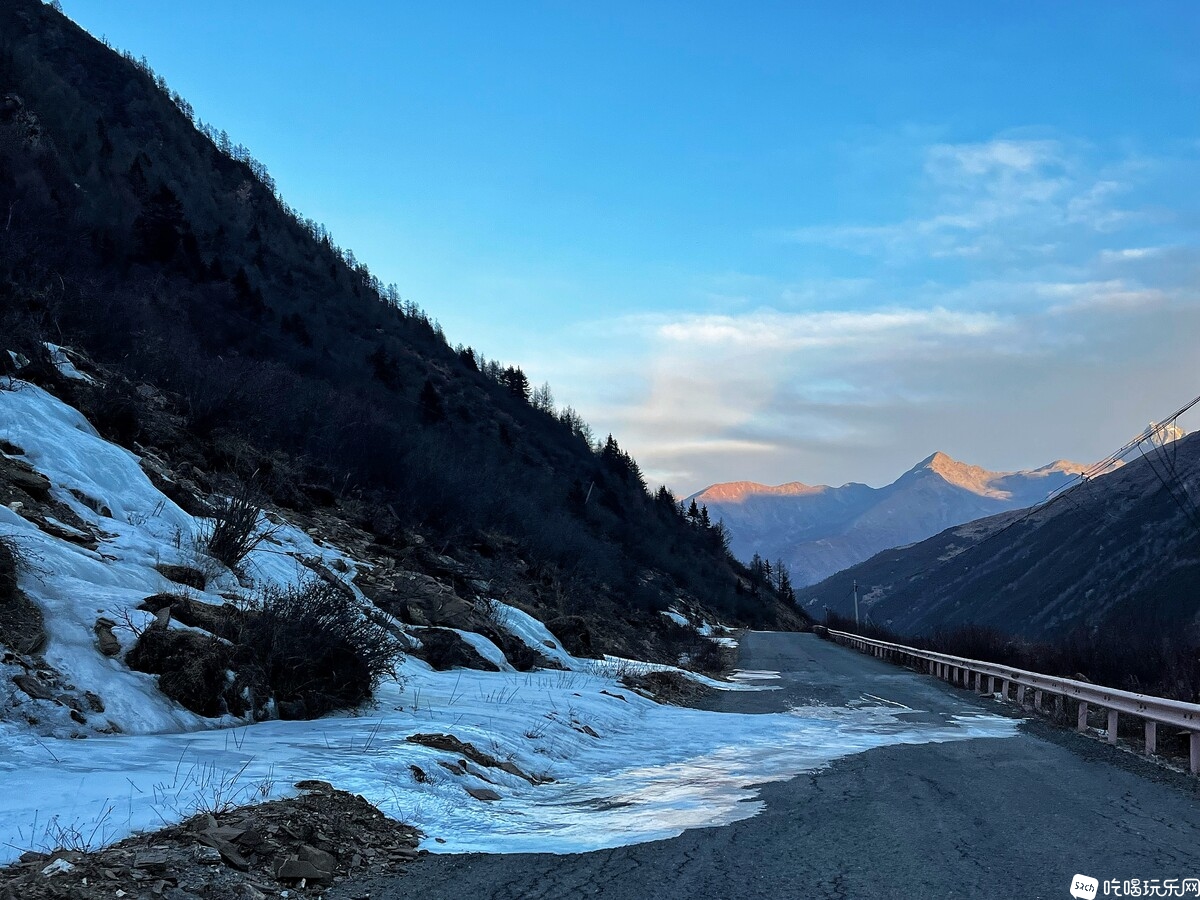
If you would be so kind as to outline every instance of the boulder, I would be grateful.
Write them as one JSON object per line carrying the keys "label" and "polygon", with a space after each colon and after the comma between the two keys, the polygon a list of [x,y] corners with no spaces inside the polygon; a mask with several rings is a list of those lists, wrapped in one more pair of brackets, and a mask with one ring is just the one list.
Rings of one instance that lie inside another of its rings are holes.
{"label": "boulder", "polygon": [[375,603],[408,624],[449,627],[475,631],[484,625],[484,618],[471,603],[459,597],[450,586],[428,575],[407,571],[401,571],[389,575],[372,597]]}
{"label": "boulder", "polygon": [[499,671],[498,666],[483,657],[454,630],[439,628],[426,628],[420,632],[419,636],[422,646],[411,653],[423,659],[435,670],[442,671],[457,667],[488,671]]}
{"label": "boulder", "polygon": [[120,642],[114,634],[113,629],[116,623],[106,618],[100,618],[95,622],[94,629],[97,640],[97,647],[102,656],[113,657],[119,655],[121,648]]}
{"label": "boulder", "polygon": [[479,800],[491,802],[498,801],[502,799],[501,795],[495,791],[487,788],[467,787],[466,790],[471,796]]}
{"label": "boulder", "polygon": [[51,700],[55,697],[53,690],[33,675],[21,674],[13,678],[14,684],[31,698],[37,700]]}
{"label": "boulder", "polygon": [[203,591],[207,583],[207,579],[204,573],[195,567],[180,565],[160,564],[155,567],[157,571],[170,581]]}
{"label": "boulder", "polygon": [[149,596],[139,604],[139,609],[158,615],[168,610],[170,618],[189,626],[207,631],[217,636],[232,640],[240,632],[246,617],[245,612],[229,603],[218,606],[179,594],[163,593]]}
{"label": "boulder", "polygon": [[44,502],[48,501],[51,486],[51,482],[44,476],[36,471],[24,461],[0,455],[0,483],[6,482],[11,486],[22,491],[34,499]]}
{"label": "boulder", "polygon": [[574,656],[589,657],[596,655],[590,628],[586,620],[579,616],[563,616],[549,620],[545,623],[546,627],[562,644],[564,649]]}
{"label": "boulder", "polygon": [[206,717],[220,716],[225,710],[227,700],[237,700],[225,697],[230,687],[225,674],[230,664],[230,648],[216,639],[191,631],[151,628],[142,632],[133,648],[127,654],[126,661],[131,669],[159,675],[159,687],[162,692],[193,712]]}

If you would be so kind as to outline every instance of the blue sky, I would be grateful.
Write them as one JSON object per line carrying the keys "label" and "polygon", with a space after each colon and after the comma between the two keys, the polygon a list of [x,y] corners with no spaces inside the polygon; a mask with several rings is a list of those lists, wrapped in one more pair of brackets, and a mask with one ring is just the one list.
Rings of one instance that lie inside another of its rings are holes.
{"label": "blue sky", "polygon": [[287,199],[443,323],[449,338],[523,368],[634,453],[649,476],[684,493],[723,480],[884,483],[935,449],[998,470],[1034,466],[1057,458],[1096,459],[1200,391],[1200,53],[1200,8],[1191,3],[522,3],[286,2],[166,4],[153,0],[63,0],[66,12],[91,32],[146,58],[198,111],[265,162]]}

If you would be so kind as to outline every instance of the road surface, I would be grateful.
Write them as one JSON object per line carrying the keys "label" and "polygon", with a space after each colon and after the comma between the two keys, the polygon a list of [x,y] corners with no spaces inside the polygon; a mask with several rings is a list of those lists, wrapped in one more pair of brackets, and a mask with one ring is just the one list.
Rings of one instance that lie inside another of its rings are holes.
{"label": "road surface", "polygon": [[[761,787],[765,809],[755,817],[726,826],[691,830],[674,839],[584,854],[428,855],[400,878],[345,883],[326,895],[331,898],[454,900],[533,900],[584,897],[612,900],[717,900],[721,898],[902,898],[906,900],[985,898],[1068,898],[1072,875],[1081,874],[1104,880],[1200,878],[1200,796],[1197,780],[1145,763],[1134,755],[1041,722],[1032,722],[1015,737],[879,748],[842,759],[821,772]],[[739,665],[782,672],[781,691],[726,694],[712,701],[713,708],[744,712],[774,712],[815,701],[840,704],[872,694],[933,715],[1000,711],[1000,705],[809,635],[757,633],[744,636]]]}

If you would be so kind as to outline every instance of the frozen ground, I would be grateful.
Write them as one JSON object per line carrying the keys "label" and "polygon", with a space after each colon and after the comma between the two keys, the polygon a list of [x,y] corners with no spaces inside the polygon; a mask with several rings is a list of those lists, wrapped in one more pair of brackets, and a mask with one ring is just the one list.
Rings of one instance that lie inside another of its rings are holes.
{"label": "frozen ground", "polygon": [[[141,627],[150,617],[135,608],[148,594],[180,589],[155,571],[156,563],[204,565],[195,548],[207,523],[189,516],[152,486],[132,453],[104,441],[79,413],[37,388],[17,383],[18,390],[0,390],[0,437],[25,451],[20,457],[51,479],[53,495],[97,531],[101,545],[94,551],[44,533],[16,509],[0,507],[0,535],[11,537],[32,564],[21,586],[45,611],[51,640],[45,658],[78,688],[102,696],[106,721],[124,734],[101,736],[70,721],[63,706],[30,699],[11,686],[15,665],[1,665],[5,690],[0,729],[0,861],[65,842],[95,846],[208,809],[287,794],[298,779],[319,778],[362,795],[388,813],[424,829],[430,851],[579,851],[668,837],[690,827],[731,822],[756,813],[754,785],[817,769],[834,759],[881,745],[937,742],[1014,733],[1011,720],[980,716],[915,725],[890,706],[804,708],[784,714],[737,715],[661,706],[620,687],[619,675],[665,667],[610,657],[600,661],[574,659],[561,648],[541,623],[516,608],[497,607],[506,627],[568,671],[437,672],[410,658],[369,709],[310,722],[267,722],[239,727],[235,719],[201,719],[160,695],[153,679],[97,652],[93,627],[99,616]],[[268,584],[289,585],[309,576],[306,559],[353,577],[356,562],[284,522],[247,563],[248,580],[216,571],[207,592],[192,592],[195,599],[218,603]],[[473,765],[461,776],[439,765],[456,757],[404,740],[421,732],[449,733],[552,783],[535,786],[519,776]],[[698,679],[725,690],[773,690],[773,672],[744,672],[731,684]],[[494,789],[500,801],[477,800],[466,792],[468,787]],[[468,638],[489,659],[501,652],[481,636]],[[127,650],[133,632],[117,629]]]}
{"label": "frozen ground", "polygon": [[[139,829],[170,823],[199,809],[287,794],[296,780],[317,777],[364,796],[387,813],[424,829],[430,851],[575,852],[670,837],[690,827],[730,823],[758,812],[753,786],[820,768],[834,759],[875,747],[1012,735],[1016,723],[1000,716],[961,717],[938,725],[905,723],[895,707],[807,708],[775,715],[739,715],[661,706],[623,689],[612,678],[580,672],[492,673],[469,671],[434,673],[418,660],[406,662],[403,683],[387,684],[369,713],[304,722],[268,722],[242,728],[192,733],[89,738],[82,741],[43,740],[10,727],[1,739],[0,787],[8,801],[0,812],[0,859],[51,843],[64,831],[104,844]],[[405,741],[407,735],[447,732],[532,774],[555,778],[554,783],[535,786],[518,776],[474,766],[462,777],[437,765],[456,756]],[[503,798],[493,803],[472,798],[466,787],[495,789]],[[428,775],[429,783],[418,782],[412,764]]]}

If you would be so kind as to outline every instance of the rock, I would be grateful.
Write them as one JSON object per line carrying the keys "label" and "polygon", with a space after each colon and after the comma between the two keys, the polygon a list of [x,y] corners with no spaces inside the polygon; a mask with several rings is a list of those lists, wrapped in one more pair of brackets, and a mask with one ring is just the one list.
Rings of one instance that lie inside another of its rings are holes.
{"label": "rock", "polygon": [[155,567],[157,571],[170,581],[200,590],[204,589],[207,583],[207,579],[204,573],[198,569],[190,566],[180,565],[160,564]]}
{"label": "rock", "polygon": [[492,802],[501,800],[502,798],[500,794],[493,790],[485,788],[467,787],[467,793],[478,800]]}
{"label": "rock", "polygon": [[97,647],[101,654],[107,657],[114,657],[120,654],[121,648],[120,642],[116,637],[113,631],[115,623],[108,619],[102,618],[96,621],[94,629],[97,639]]}
{"label": "rock", "polygon": [[217,636],[232,639],[241,631],[246,619],[246,614],[231,603],[225,603],[219,606],[179,594],[171,593],[161,593],[145,598],[137,608],[160,615],[166,610],[172,618],[190,627],[199,628]]}
{"label": "rock", "polygon": [[216,639],[196,632],[155,627],[142,632],[133,648],[126,655],[126,663],[135,670],[159,675],[159,686],[162,692],[197,714],[208,717],[221,716],[227,705],[232,710],[240,701],[226,677],[229,666],[231,649]]}
{"label": "rock", "polygon": [[158,872],[165,871],[171,863],[171,857],[166,852],[150,850],[137,853],[130,867],[150,872]]}
{"label": "rock", "polygon": [[[464,757],[486,768],[495,768],[524,779],[534,785],[540,782],[527,774],[510,761],[503,761],[450,734],[438,733],[421,733],[407,737],[406,741],[448,752]],[[464,774],[466,770],[465,765],[460,768],[444,762],[439,763],[456,774]]]}
{"label": "rock", "polygon": [[422,645],[419,649],[412,651],[414,655],[424,659],[434,670],[443,671],[455,667],[459,667],[492,672],[499,671],[499,667],[482,656],[456,632],[445,628],[426,628],[419,635]]}
{"label": "rock", "polygon": [[295,856],[291,856],[284,859],[275,871],[275,877],[280,880],[295,881],[305,880],[318,882],[331,880],[331,873],[322,871],[310,862],[302,860]]}
{"label": "rock", "polygon": [[251,865],[237,850],[232,844],[227,841],[215,836],[211,833],[201,833],[197,838],[201,843],[216,850],[221,858],[229,865],[241,871],[248,871]]}
{"label": "rock", "polygon": [[45,502],[50,499],[51,481],[23,461],[3,455],[0,459],[0,483],[6,483],[22,491],[36,500]]}
{"label": "rock", "polygon": [[73,864],[62,858],[58,858],[40,870],[43,876],[52,876],[71,872],[75,867]]}
{"label": "rock", "polygon": [[222,859],[221,853],[214,847],[202,844],[196,847],[192,858],[199,863],[209,865],[217,865],[221,863]]}
{"label": "rock", "polygon": [[414,764],[410,764],[410,770],[415,781],[419,783],[429,783],[431,780],[426,772],[418,766]]}
{"label": "rock", "polygon": [[105,704],[100,696],[90,691],[85,691],[84,698],[90,710],[97,713],[103,713],[105,710]]}
{"label": "rock", "polygon": [[332,793],[333,787],[329,782],[321,780],[311,779],[307,779],[296,782],[294,786],[300,790],[313,793]]}
{"label": "rock", "polygon": [[329,876],[336,870],[336,859],[333,854],[308,844],[303,844],[298,851],[300,860],[309,863]]}
{"label": "rock", "polygon": [[14,683],[31,698],[37,700],[53,700],[54,692],[36,677],[26,674],[20,674],[13,678]]}
{"label": "rock", "polygon": [[562,616],[550,620],[545,623],[548,630],[561,642],[564,649],[574,656],[595,656],[595,650],[590,629],[586,620],[579,616]]}
{"label": "rock", "polygon": [[6,570],[4,544],[0,542],[0,643],[19,654],[37,654],[44,648],[48,640],[42,610],[17,587],[14,564]]}
{"label": "rock", "polygon": [[532,781],[532,779],[517,766],[510,761],[505,761],[500,764],[499,768],[506,773]]}
{"label": "rock", "polygon": [[504,654],[508,662],[519,671],[529,671],[538,667],[560,668],[557,663],[552,662],[518,637],[507,630],[488,623],[476,630],[495,644]]}
{"label": "rock", "polygon": [[374,593],[372,600],[378,605],[408,624],[451,627],[474,631],[485,622],[471,603],[460,598],[450,586],[430,576],[410,571],[399,571],[389,575]]}
{"label": "rock", "polygon": [[96,550],[99,544],[93,535],[85,531],[72,527],[38,514],[30,514],[26,516],[42,531],[51,536],[83,547],[90,550]]}

